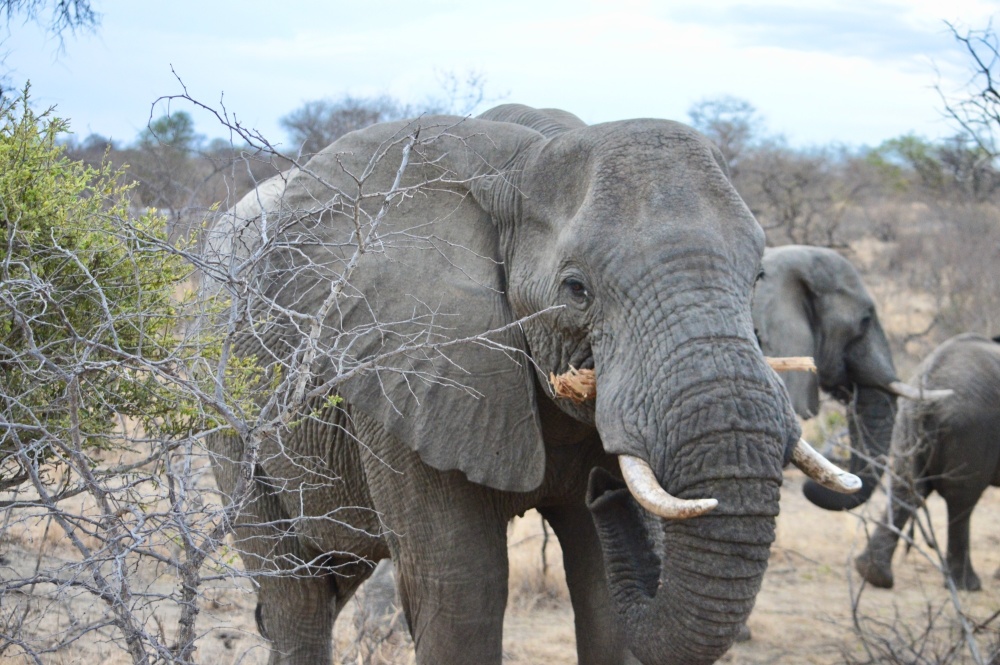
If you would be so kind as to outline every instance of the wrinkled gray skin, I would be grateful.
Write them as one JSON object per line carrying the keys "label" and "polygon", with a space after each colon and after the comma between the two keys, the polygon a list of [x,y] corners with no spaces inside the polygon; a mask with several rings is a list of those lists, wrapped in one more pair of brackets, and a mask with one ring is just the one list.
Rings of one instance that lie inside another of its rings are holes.
{"label": "wrinkled gray skin", "polygon": [[948,386],[955,394],[937,402],[915,402],[901,398],[892,439],[894,477],[891,488],[892,502],[865,550],[855,561],[856,568],[867,581],[878,587],[893,587],[892,558],[900,533],[912,516],[913,510],[934,490],[946,501],[948,518],[947,566],[949,574],[958,589],[974,591],[981,589],[981,583],[972,566],[969,551],[971,513],[987,486],[1000,486],[1000,343],[975,334],[962,334],[949,339],[938,347],[919,365],[912,383],[929,388]]}
{"label": "wrinkled gray skin", "polygon": [[888,384],[898,380],[888,341],[879,321],[874,302],[853,265],[832,249],[792,245],[766,249],[762,260],[763,274],[756,284],[752,311],[754,323],[763,352],[768,356],[813,356],[817,366],[817,373],[791,372],[782,374],[796,412],[805,419],[818,413],[820,389],[848,405],[848,419],[852,450],[849,470],[862,479],[862,489],[853,495],[836,493],[808,479],[804,487],[805,496],[816,505],[829,510],[848,510],[867,501],[878,484],[891,440],[896,398],[889,391]]}
{"label": "wrinkled gray skin", "polygon": [[[637,120],[586,126],[570,114],[506,106],[477,119],[422,117],[421,138],[451,128],[412,159],[405,181],[418,182],[447,168],[451,180],[391,208],[382,233],[410,230],[382,253],[368,253],[350,279],[356,288],[328,321],[336,329],[353,332],[377,319],[396,331],[353,336],[347,353],[360,357],[397,348],[403,335],[426,331],[433,311],[438,339],[453,339],[494,329],[552,306],[562,307],[492,337],[523,353],[496,352],[476,343],[386,360],[400,371],[364,372],[334,387],[345,400],[338,408],[314,402],[319,415],[282,434],[283,453],[273,440],[262,446],[254,480],[255,503],[241,516],[237,541],[249,569],[286,568],[292,559],[317,562],[310,576],[259,578],[258,626],[272,642],[271,663],[330,663],[331,627],[338,613],[379,559],[393,558],[400,597],[420,664],[499,663],[507,584],[506,526],[512,517],[537,507],[560,539],[574,612],[580,663],[624,663],[631,653],[647,665],[713,663],[728,649],[751,610],[766,568],[778,506],[781,471],[801,433],[783,386],[766,363],[754,336],[749,303],[765,240],[761,229],[728,181],[718,149],[688,127],[668,121]],[[352,220],[311,211],[330,193],[299,172],[261,201],[272,222],[281,210],[299,214],[278,236],[285,246],[261,278],[271,297],[291,309],[315,313],[351,249]],[[678,498],[717,498],[718,508],[690,520],[649,520],[623,484],[615,456],[626,453],[648,461],[661,486]],[[349,134],[312,159],[306,168],[350,191],[335,156],[357,173],[379,145],[413,128],[398,121]],[[597,400],[580,406],[552,397],[545,378],[571,366],[595,368]],[[259,338],[247,335],[239,354],[280,358],[301,333],[280,318]],[[244,225],[229,215],[208,235],[208,255],[242,254],[259,224]],[[368,184],[387,191],[400,159],[397,146]],[[338,521],[312,520],[283,535],[279,527],[301,512],[314,516],[334,513]],[[223,460],[214,469],[224,492],[233,489],[239,469]],[[214,438],[214,451],[233,459],[240,452],[230,438]],[[244,213],[257,207],[252,196],[236,206]],[[315,384],[333,376],[334,367],[323,366]],[[319,234],[324,242],[299,242],[308,234]],[[279,521],[271,529],[254,525],[262,519]]]}

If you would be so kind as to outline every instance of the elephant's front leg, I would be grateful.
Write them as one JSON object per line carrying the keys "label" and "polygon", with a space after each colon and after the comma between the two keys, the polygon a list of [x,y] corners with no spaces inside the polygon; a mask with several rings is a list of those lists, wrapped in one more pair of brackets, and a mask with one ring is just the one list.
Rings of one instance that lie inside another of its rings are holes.
{"label": "elephant's front leg", "polygon": [[391,533],[388,537],[396,569],[398,593],[415,643],[417,662],[421,665],[455,665],[464,664],[501,665],[503,617],[507,601],[508,567],[506,544],[506,519],[498,509],[498,493],[468,482],[459,472],[440,472],[421,463],[413,452],[397,450],[396,454],[378,459],[368,455],[365,463],[371,497]]}
{"label": "elephant's front leg", "polygon": [[913,480],[914,474],[911,470],[904,475],[896,475],[891,485],[890,503],[887,507],[883,519],[878,524],[864,552],[855,559],[855,569],[872,585],[882,588],[892,588],[894,584],[892,569],[892,560],[900,535],[916,509],[923,503],[930,491],[930,485],[924,480]]}
{"label": "elephant's front leg", "polygon": [[581,497],[580,503],[540,508],[540,512],[553,528],[560,542],[568,586],[573,607],[579,665],[620,665],[639,662],[626,649],[624,633],[611,599],[604,567],[603,555],[590,511],[584,505]]}

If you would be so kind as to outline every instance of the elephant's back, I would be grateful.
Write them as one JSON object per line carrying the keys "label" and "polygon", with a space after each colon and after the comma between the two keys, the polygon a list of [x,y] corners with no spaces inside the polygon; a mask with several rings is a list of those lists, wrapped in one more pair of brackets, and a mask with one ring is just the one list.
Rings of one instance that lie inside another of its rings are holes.
{"label": "elephant's back", "polygon": [[227,273],[230,268],[247,259],[260,245],[264,228],[262,213],[270,212],[279,207],[288,180],[299,174],[296,167],[276,175],[259,184],[230,208],[216,215],[200,238],[200,250],[203,261],[210,269],[209,274],[197,274],[200,287],[208,293],[216,293],[219,287],[212,279],[211,270]]}
{"label": "elephant's back", "polygon": [[1000,344],[978,334],[966,333],[954,337],[941,344],[918,368],[916,384],[929,389],[952,389],[955,394],[943,400],[935,410],[938,414],[939,425],[950,429],[985,428],[1000,432]]}

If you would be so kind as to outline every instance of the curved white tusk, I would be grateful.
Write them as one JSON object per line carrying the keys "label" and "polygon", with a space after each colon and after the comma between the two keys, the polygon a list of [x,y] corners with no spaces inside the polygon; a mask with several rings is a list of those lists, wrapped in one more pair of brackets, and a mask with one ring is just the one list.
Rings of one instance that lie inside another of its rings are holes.
{"label": "curved white tusk", "polygon": [[950,389],[927,389],[917,388],[901,381],[892,381],[888,387],[891,392],[900,397],[916,401],[925,400],[932,401],[942,399],[953,395],[954,391]]}
{"label": "curved white tusk", "polygon": [[809,477],[828,489],[842,493],[854,493],[862,488],[862,480],[857,476],[841,469],[832,463],[816,451],[804,439],[800,439],[793,451],[792,458],[792,463]]}
{"label": "curved white tusk", "polygon": [[665,491],[660,485],[648,463],[637,457],[626,455],[619,455],[619,462],[626,483],[632,495],[641,506],[650,512],[664,519],[686,519],[704,514],[716,507],[719,502],[715,499],[700,499],[692,500],[676,498]]}

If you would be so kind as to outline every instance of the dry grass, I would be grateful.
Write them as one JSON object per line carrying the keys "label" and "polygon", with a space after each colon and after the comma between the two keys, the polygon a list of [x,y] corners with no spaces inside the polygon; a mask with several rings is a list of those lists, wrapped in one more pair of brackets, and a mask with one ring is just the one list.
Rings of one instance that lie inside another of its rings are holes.
{"label": "dry grass", "polygon": [[529,511],[525,516],[514,520],[508,529],[508,554],[510,562],[509,593],[508,605],[515,613],[529,613],[534,610],[561,606],[569,601],[563,565],[562,551],[554,534],[544,525],[541,517],[536,511]]}
{"label": "dry grass", "polygon": [[[852,594],[860,587],[860,578],[853,572],[852,559],[864,548],[866,520],[881,516],[885,499],[880,493],[862,510],[846,513],[828,513],[813,506],[801,495],[802,473],[786,470],[776,541],[766,579],[749,622],[754,637],[749,643],[736,645],[723,662],[744,665],[771,663],[810,663],[829,665],[845,662],[845,654],[863,658],[865,649],[853,629]],[[901,545],[894,561],[895,590],[864,589],[857,607],[860,615],[919,630],[926,625],[927,605],[947,608],[935,629],[935,637],[946,641],[955,619],[941,573],[922,555],[926,545],[918,540],[921,552],[914,548],[907,554]],[[972,560],[984,583],[984,590],[977,593],[959,593],[965,614],[978,621],[989,617],[1000,605],[1000,581],[991,578],[1000,563],[1000,493],[995,491],[986,493],[975,514],[972,538]],[[943,547],[944,543],[945,507],[940,497],[932,496],[927,504]],[[994,633],[980,636],[984,650],[988,650],[998,628],[993,626]]]}
{"label": "dry grass", "polygon": [[[833,665],[845,662],[845,654],[862,659],[866,654],[853,629],[852,594],[860,583],[851,566],[852,557],[864,546],[865,519],[880,515],[885,497],[879,494],[860,514],[822,512],[801,497],[802,473],[788,469],[770,566],[749,624],[754,636],[750,642],[736,645],[723,661],[734,665],[789,664]],[[576,662],[573,627],[558,543],[551,537],[545,549],[547,572],[541,574],[543,535],[540,516],[531,511],[510,526],[510,601],[505,621],[504,662],[513,665],[541,663],[568,664]],[[197,656],[204,663],[256,665],[267,662],[266,643],[258,636],[253,619],[255,596],[247,580],[219,582],[204,592],[200,622],[203,631]],[[918,629],[925,624],[928,607],[946,607],[936,632],[944,641],[954,619],[940,573],[916,548],[906,555],[901,546],[895,561],[896,590],[865,589],[859,605],[861,615],[888,623]],[[982,593],[959,593],[964,610],[973,621],[981,621],[1000,608],[1000,581],[991,577],[1000,566],[1000,491],[987,491],[973,518],[972,559],[985,585]],[[338,622],[335,635],[339,650],[338,663],[381,665],[413,663],[412,645],[398,625],[388,637],[369,628],[359,633],[352,618],[357,606],[352,600]],[[66,630],[72,617],[96,610],[88,596],[55,601],[40,591],[28,620],[33,630]],[[5,565],[20,571],[30,569],[40,543],[45,542],[45,557],[65,555],[66,541],[42,531],[28,530],[2,544]],[[91,636],[65,651],[47,656],[45,663],[95,663],[117,665],[129,662],[107,639]],[[929,501],[931,515],[943,545],[944,505],[936,496]],[[164,607],[157,616],[167,631],[176,617],[173,608]],[[150,573],[150,584],[158,588],[171,582]],[[995,634],[980,635],[984,651],[988,651]],[[20,665],[26,661],[7,652],[3,662]]]}

